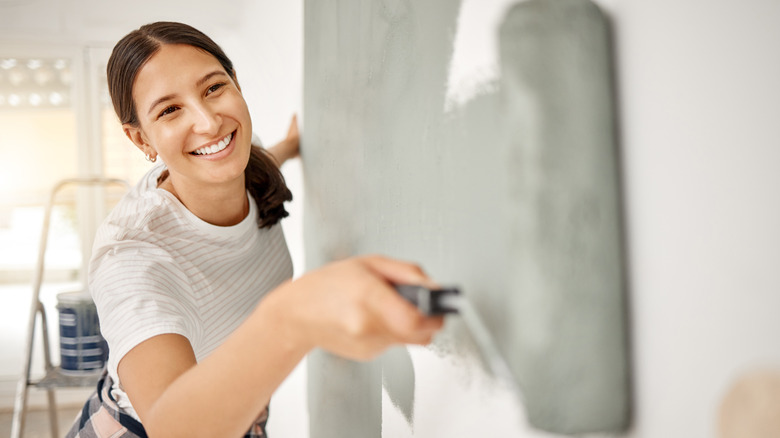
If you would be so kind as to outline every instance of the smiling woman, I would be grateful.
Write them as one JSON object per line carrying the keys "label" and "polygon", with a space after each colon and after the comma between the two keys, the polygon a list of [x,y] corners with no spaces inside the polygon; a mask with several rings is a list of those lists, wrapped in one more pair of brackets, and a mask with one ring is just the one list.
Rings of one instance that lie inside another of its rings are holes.
{"label": "smiling woman", "polygon": [[349,259],[310,273],[291,283],[292,265],[279,221],[287,215],[283,203],[292,197],[277,166],[298,155],[298,130],[294,119],[286,139],[267,152],[251,144],[252,122],[231,62],[213,41],[192,27],[178,23],[153,23],[130,33],[117,44],[108,63],[109,92],[125,133],[149,160],[161,160],[115,208],[96,234],[89,274],[89,287],[98,309],[102,332],[110,347],[107,372],[67,436],[201,436],[265,436],[269,399],[278,386],[308,352],[317,346],[350,359],[369,359],[398,343],[427,344],[442,324],[441,318],[425,317],[396,293],[392,284],[433,284],[418,266],[378,256]]}
{"label": "smiling woman", "polygon": [[[161,22],[145,26],[123,38],[116,46],[107,66],[110,93],[115,110],[128,137],[153,161],[160,154],[167,167],[160,179],[165,189],[176,195],[190,210],[194,208],[218,225],[231,225],[237,218],[214,218],[209,212],[213,206],[204,207],[197,201],[207,193],[217,193],[211,181],[204,181],[199,171],[226,184],[232,177],[234,185],[240,185],[246,173],[246,185],[253,197],[264,196],[266,201],[258,205],[263,209],[258,219],[260,225],[270,224],[287,215],[282,203],[291,199],[291,195],[275,165],[261,149],[251,149],[252,126],[247,106],[241,94],[233,64],[217,44],[194,28],[176,23]],[[214,144],[240,128],[236,143],[243,146],[234,152],[234,147],[218,156],[206,155],[219,164],[205,167],[201,161],[188,160],[187,154]],[[297,154],[297,130],[276,149],[277,160],[283,161]],[[168,172],[193,183],[177,189],[167,177]],[[246,157],[253,152],[246,172]],[[192,130],[187,130],[187,123],[192,123]],[[219,193],[213,199],[223,199]],[[152,138],[158,147],[151,145]],[[156,150],[164,145],[166,150]],[[240,210],[245,214],[245,205]],[[140,115],[136,107],[142,108]]]}
{"label": "smiling woman", "polygon": [[[246,216],[248,205],[244,191],[245,183],[244,173],[251,150],[252,125],[248,109],[237,84],[225,71],[216,58],[201,50],[187,45],[169,45],[165,44],[155,53],[140,71],[135,79],[133,99],[143,111],[138,116],[138,124],[125,123],[123,127],[127,135],[143,153],[151,157],[161,157],[170,173],[160,181],[160,187],[172,193],[194,214],[215,225],[236,225]],[[289,191],[285,188],[278,204],[291,199]],[[273,169],[278,184],[283,186],[278,170]],[[274,167],[270,159],[265,157],[268,169]],[[234,215],[223,215],[233,211]]]}

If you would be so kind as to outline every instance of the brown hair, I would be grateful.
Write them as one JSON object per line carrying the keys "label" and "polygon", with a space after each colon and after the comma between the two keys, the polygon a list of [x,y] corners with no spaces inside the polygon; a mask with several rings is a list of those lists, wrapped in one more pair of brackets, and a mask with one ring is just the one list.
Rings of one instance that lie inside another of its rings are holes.
{"label": "brown hair", "polygon": [[[158,22],[145,25],[131,32],[119,41],[114,48],[108,62],[107,71],[109,91],[115,111],[121,123],[140,126],[132,93],[135,78],[142,67],[160,48],[163,44],[183,44],[195,47],[215,57],[233,81],[237,83],[232,63],[219,46],[209,37],[191,26],[175,22]],[[247,189],[256,202],[259,212],[257,220],[259,228],[270,227],[288,215],[283,203],[292,199],[292,194],[286,185],[283,177],[274,160],[267,151],[259,147],[252,147],[245,173],[245,183]],[[167,175],[166,169],[160,177],[164,179]]]}

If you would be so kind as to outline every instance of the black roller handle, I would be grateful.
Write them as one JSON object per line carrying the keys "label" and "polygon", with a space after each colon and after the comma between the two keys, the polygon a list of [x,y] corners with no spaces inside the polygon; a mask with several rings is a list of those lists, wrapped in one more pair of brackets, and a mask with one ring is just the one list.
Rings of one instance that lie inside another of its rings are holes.
{"label": "black roller handle", "polygon": [[415,285],[394,285],[395,289],[399,292],[400,295],[420,310],[421,313],[431,316],[454,313],[458,313],[458,309],[452,306],[452,301],[449,297],[460,295],[460,290],[454,287],[435,289],[429,289],[423,286]]}

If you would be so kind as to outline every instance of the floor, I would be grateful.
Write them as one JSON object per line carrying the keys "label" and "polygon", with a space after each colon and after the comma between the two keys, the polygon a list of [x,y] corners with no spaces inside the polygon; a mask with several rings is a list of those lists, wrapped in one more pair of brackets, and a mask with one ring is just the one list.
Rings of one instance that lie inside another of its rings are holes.
{"label": "floor", "polygon": [[[48,412],[47,410],[36,410],[28,411],[23,438],[50,438]],[[63,437],[70,427],[75,417],[80,409],[77,405],[70,407],[58,409],[59,437]],[[13,415],[12,411],[4,410],[0,412],[0,437],[10,437]]]}

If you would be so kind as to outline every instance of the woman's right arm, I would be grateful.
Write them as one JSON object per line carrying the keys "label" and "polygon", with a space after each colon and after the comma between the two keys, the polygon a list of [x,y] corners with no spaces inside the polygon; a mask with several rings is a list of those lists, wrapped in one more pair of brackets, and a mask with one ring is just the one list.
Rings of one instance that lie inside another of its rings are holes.
{"label": "woman's right arm", "polygon": [[432,285],[418,266],[382,257],[372,256],[352,259],[332,264],[284,284],[265,297],[250,316],[208,357],[197,364],[189,342],[182,336],[171,334],[156,336],[141,343],[125,355],[117,367],[121,382],[150,437],[242,436],[268,403],[272,394],[306,354],[317,346],[349,359],[365,360],[373,358],[393,344],[427,344],[442,325],[442,318],[425,317],[395,292],[390,284],[397,283]]}

